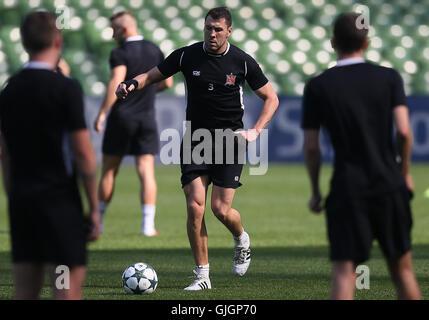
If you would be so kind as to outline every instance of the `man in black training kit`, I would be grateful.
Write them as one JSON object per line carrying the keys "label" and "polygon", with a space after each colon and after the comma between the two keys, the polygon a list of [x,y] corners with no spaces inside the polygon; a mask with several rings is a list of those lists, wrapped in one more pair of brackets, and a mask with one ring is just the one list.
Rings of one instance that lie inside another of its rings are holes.
{"label": "man in black training kit", "polygon": [[[9,219],[10,223],[15,292],[13,296],[17,299],[37,299],[44,282],[45,267],[51,276],[54,299],[82,299],[81,289],[86,271],[86,240],[97,240],[99,235],[100,221],[96,192],[96,159],[84,117],[83,94],[79,83],[66,77],[55,71],[62,49],[62,36],[56,25],[56,14],[43,11],[35,11],[26,16],[21,26],[22,44],[30,56],[30,62],[17,74],[12,77],[0,96],[1,150],[3,177],[9,204]],[[82,180],[90,212],[90,226],[85,221],[76,176],[75,164]],[[56,287],[56,268],[61,265],[66,265],[70,269],[69,288]]]}
{"label": "man in black training kit", "polygon": [[[236,135],[250,142],[256,140],[261,131],[267,126],[278,106],[278,98],[256,61],[246,53],[229,43],[228,39],[232,31],[232,19],[229,10],[225,7],[211,9],[206,15],[204,30],[204,41],[176,50],[160,64],[147,73],[137,76],[133,80],[120,84],[116,92],[119,98],[124,98],[135,89],[139,90],[151,84],[171,76],[180,71],[184,74],[187,90],[187,104],[186,118],[191,124],[192,132],[198,129],[206,129],[212,133],[217,129],[236,131]],[[188,236],[196,264],[194,282],[184,290],[196,290],[211,289],[209,270],[207,242],[207,232],[204,220],[204,215],[208,185],[213,182],[211,198],[211,208],[216,217],[225,225],[234,237],[234,273],[239,276],[243,276],[250,265],[250,238],[244,230],[239,212],[232,207],[235,190],[241,185],[239,181],[243,165],[235,158],[233,164],[216,164],[204,162],[200,164],[183,160],[190,157],[195,144],[190,148],[182,147],[181,180],[186,199],[188,212],[187,227]],[[242,92],[245,80],[264,102],[260,117],[252,129],[244,131],[242,119],[244,110]]]}
{"label": "man in black training kit", "polygon": [[146,236],[156,236],[155,220],[157,188],[154,169],[154,155],[158,154],[159,142],[154,106],[156,93],[172,86],[172,78],[165,79],[157,85],[153,85],[140,91],[125,101],[117,100],[114,92],[118,84],[126,79],[130,79],[153,68],[164,60],[164,55],[157,45],[144,39],[139,33],[136,20],[131,12],[123,11],[113,15],[110,19],[114,32],[113,36],[120,46],[112,51],[110,58],[111,76],[105,96],[98,115],[94,123],[95,130],[100,133],[108,111],[112,109],[108,118],[102,146],[103,156],[102,174],[98,192],[100,212],[103,220],[105,213],[113,195],[115,178],[124,155],[131,155],[135,156],[136,169],[141,183],[141,190],[140,194],[142,217],[141,233]]}
{"label": "man in black training kit", "polygon": [[[410,129],[409,116],[402,80],[397,71],[368,63],[363,58],[364,52],[370,43],[367,38],[368,28],[357,28],[358,14],[346,13],[341,15],[335,20],[332,44],[339,59],[337,65],[312,79],[307,83],[304,94],[302,125],[305,135],[304,153],[311,183],[312,194],[309,204],[310,209],[317,213],[322,211],[322,197],[319,187],[320,158],[319,133],[321,124],[326,128],[335,152],[334,167],[330,193],[326,201],[326,213],[328,234],[330,245],[330,258],[333,264],[332,299],[353,299],[354,295],[356,276],[355,267],[369,259],[373,238],[377,239],[385,257],[399,299],[420,299],[420,293],[412,266],[411,249],[411,236],[412,218],[410,208],[410,201],[413,188],[412,180],[409,170],[412,145],[412,134]],[[401,158],[400,166],[396,161],[393,139],[393,123],[397,130],[397,150]]]}

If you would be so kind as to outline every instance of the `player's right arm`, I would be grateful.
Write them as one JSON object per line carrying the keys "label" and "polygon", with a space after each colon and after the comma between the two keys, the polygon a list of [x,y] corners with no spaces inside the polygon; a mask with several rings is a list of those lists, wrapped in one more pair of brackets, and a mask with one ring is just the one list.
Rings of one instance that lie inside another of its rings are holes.
{"label": "player's right arm", "polygon": [[117,88],[117,84],[122,82],[126,79],[127,67],[124,65],[118,65],[111,70],[111,75],[105,95],[104,99],[99,112],[94,122],[94,128],[97,132],[101,132],[103,123],[105,121],[107,112],[109,111],[114,104],[116,102],[117,98],[113,91]]}
{"label": "player's right arm", "polygon": [[2,168],[3,181],[5,190],[7,196],[9,195],[10,187],[10,159],[8,150],[3,136],[0,131],[0,152]]}
{"label": "player's right arm", "polygon": [[116,91],[116,96],[120,99],[125,99],[129,93],[135,90],[140,90],[150,85],[161,81],[167,78],[159,71],[158,67],[154,67],[146,73],[141,74],[130,80],[120,83]]}
{"label": "player's right arm", "polygon": [[[181,48],[174,51],[163,61],[157,66],[153,68],[146,73],[141,74],[135,77],[134,79],[123,82],[119,85],[116,91],[116,96],[120,99],[125,99],[129,93],[135,90],[140,90],[150,85],[167,79],[173,76],[177,72],[181,71],[182,66],[182,62],[184,54],[185,48]],[[170,79],[167,84],[173,84]]]}
{"label": "player's right arm", "polygon": [[403,105],[399,105],[393,109],[394,121],[397,130],[396,137],[396,141],[399,154],[401,161],[401,170],[405,180],[407,187],[412,191],[414,190],[414,186],[412,178],[410,171],[411,158],[411,154],[413,145],[413,137],[410,124],[409,117],[409,111],[407,106]]}

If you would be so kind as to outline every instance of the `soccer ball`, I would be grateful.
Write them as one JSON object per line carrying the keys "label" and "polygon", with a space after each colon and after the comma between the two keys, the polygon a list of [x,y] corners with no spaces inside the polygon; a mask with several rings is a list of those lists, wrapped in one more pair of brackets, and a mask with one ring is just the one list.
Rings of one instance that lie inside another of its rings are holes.
{"label": "soccer ball", "polygon": [[153,293],[156,289],[158,284],[158,278],[156,273],[154,269],[149,265],[145,263],[136,263],[126,268],[122,276],[122,284],[125,291],[130,294],[149,294]]}

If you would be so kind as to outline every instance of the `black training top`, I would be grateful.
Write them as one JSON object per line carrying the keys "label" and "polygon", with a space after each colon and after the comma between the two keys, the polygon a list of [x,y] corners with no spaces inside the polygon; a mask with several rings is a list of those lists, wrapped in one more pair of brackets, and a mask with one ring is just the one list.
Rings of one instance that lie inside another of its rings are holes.
{"label": "black training top", "polygon": [[[137,76],[150,70],[164,60],[164,55],[157,45],[149,41],[143,40],[137,41],[129,41],[125,42],[119,47],[112,51],[110,57],[110,65],[111,69],[122,65],[127,67],[127,72],[125,80],[130,80]],[[111,112],[120,114],[121,118],[124,118],[128,120],[139,119],[143,116],[154,115],[154,105],[157,85],[155,84],[141,90],[135,91],[124,100],[118,99],[112,108]]]}
{"label": "black training top", "polygon": [[268,81],[255,60],[236,46],[228,44],[228,49],[222,54],[216,56],[205,51],[204,42],[199,42],[192,45],[175,50],[157,67],[166,78],[180,71],[184,74],[187,96],[187,103],[186,120],[191,121],[192,131],[199,128],[214,129],[230,129],[235,130],[243,128],[242,116],[244,111],[243,98],[243,87],[246,80],[252,89],[256,90],[264,86]]}
{"label": "black training top", "polygon": [[406,100],[402,80],[398,72],[393,69],[374,65],[370,63],[359,63],[350,65],[334,67],[325,71],[308,82],[304,91],[302,125],[303,129],[319,129],[321,125],[325,127],[329,136],[335,152],[334,173],[331,183],[333,188],[359,194],[376,194],[391,191],[405,184],[395,157],[395,150],[393,142],[393,109],[397,106],[406,104]]}
{"label": "black training top", "polygon": [[24,69],[10,79],[9,83],[0,95],[0,124],[2,134],[10,154],[11,190],[11,196],[15,199],[43,196],[53,197],[68,194],[77,188],[67,134],[74,131],[86,128],[84,113],[83,93],[79,83],[62,75],[49,70],[35,69]]}

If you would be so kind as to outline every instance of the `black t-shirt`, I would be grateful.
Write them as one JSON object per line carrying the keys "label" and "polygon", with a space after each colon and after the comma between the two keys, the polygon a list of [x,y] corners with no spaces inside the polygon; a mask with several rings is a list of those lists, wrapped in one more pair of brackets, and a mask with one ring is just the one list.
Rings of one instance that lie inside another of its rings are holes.
{"label": "black t-shirt", "polygon": [[334,171],[331,187],[340,192],[348,190],[357,194],[375,194],[392,191],[403,185],[404,181],[396,161],[393,139],[393,109],[397,106],[406,104],[406,100],[402,80],[398,72],[393,69],[374,65],[369,63],[360,63],[351,65],[334,67],[327,70],[309,81],[305,88],[303,102],[302,129],[319,129],[321,125],[326,128],[335,152]]}
{"label": "black t-shirt", "polygon": [[199,42],[192,45],[175,50],[157,67],[164,76],[169,77],[180,71],[184,74],[187,96],[187,103],[186,120],[191,121],[192,131],[199,128],[214,129],[230,129],[235,130],[243,128],[242,118],[244,113],[243,96],[243,87],[246,80],[252,89],[256,90],[264,86],[268,81],[257,63],[252,57],[233,45],[228,45],[228,49],[222,55],[212,55],[205,51],[204,42]]}
{"label": "black t-shirt", "polygon": [[[122,65],[127,67],[126,81],[132,79],[138,75],[148,71],[164,60],[164,55],[157,45],[149,41],[143,40],[138,41],[132,41],[124,42],[120,47],[113,50],[110,56],[110,65],[111,69]],[[111,113],[116,113],[122,118],[129,120],[142,119],[141,116],[154,116],[154,105],[157,85],[155,84],[138,91],[135,91],[124,100],[117,100],[112,109]]]}
{"label": "black t-shirt", "polygon": [[10,154],[11,192],[11,197],[15,199],[21,199],[30,197],[64,195],[77,190],[77,187],[69,143],[68,134],[74,131],[86,128],[82,90],[78,82],[48,70],[24,69],[10,79],[9,83],[0,95],[0,124],[2,134]]}

